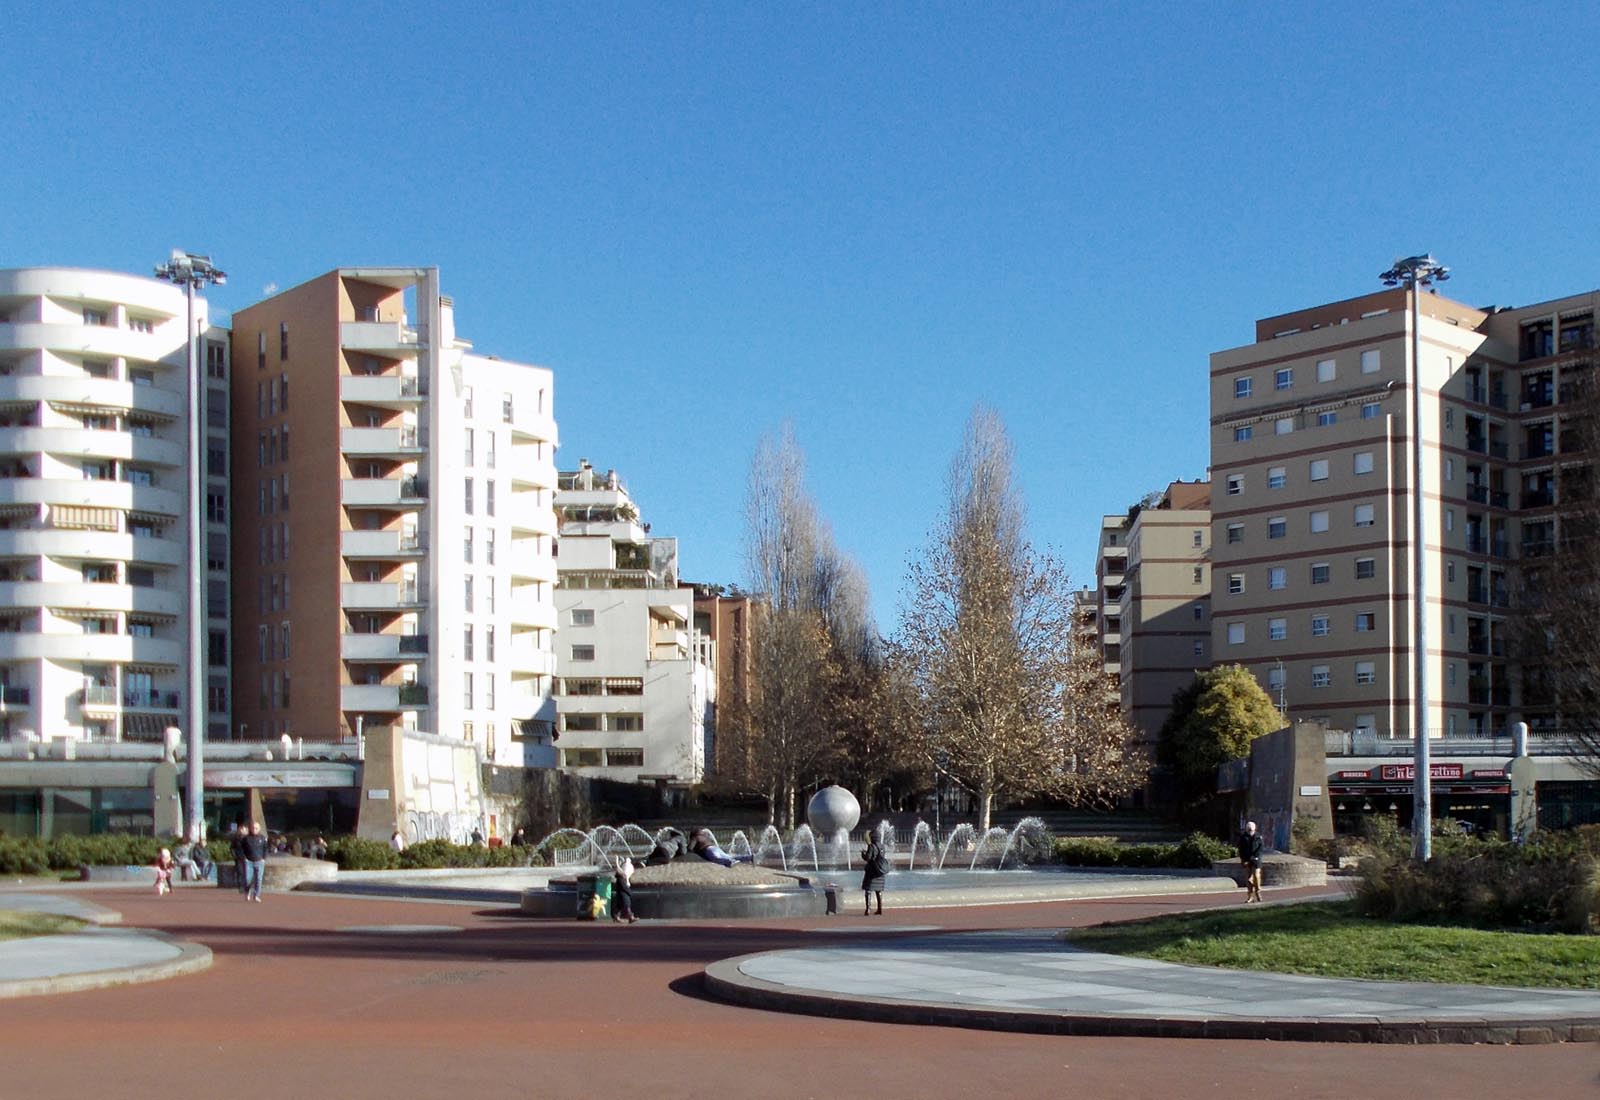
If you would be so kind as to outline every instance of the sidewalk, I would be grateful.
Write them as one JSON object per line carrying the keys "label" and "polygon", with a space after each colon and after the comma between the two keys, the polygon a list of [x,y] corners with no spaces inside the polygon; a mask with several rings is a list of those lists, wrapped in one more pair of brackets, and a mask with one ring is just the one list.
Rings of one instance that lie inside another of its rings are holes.
{"label": "sidewalk", "polygon": [[90,926],[76,932],[0,941],[0,999],[102,988],[108,986],[159,980],[206,969],[213,963],[210,949],[151,930],[116,927],[122,914],[77,898],[30,891],[0,891],[0,908],[66,916],[90,922]]}
{"label": "sidewalk", "polygon": [[1398,1043],[1538,1043],[1600,1040],[1600,992],[1350,980],[1193,967],[1085,951],[1067,945],[1051,930],[940,935],[754,954],[715,963],[704,970],[708,991],[722,1000],[770,1010],[880,1021],[1061,1034]]}

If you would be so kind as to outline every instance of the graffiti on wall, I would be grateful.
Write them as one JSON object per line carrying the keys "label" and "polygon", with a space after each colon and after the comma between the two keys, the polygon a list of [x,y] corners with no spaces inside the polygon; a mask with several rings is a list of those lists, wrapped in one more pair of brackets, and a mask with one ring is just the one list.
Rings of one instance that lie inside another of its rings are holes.
{"label": "graffiti on wall", "polygon": [[481,821],[477,815],[461,811],[444,812],[409,810],[405,813],[406,835],[410,843],[441,838],[462,845],[469,843],[472,831],[476,828],[481,830]]}

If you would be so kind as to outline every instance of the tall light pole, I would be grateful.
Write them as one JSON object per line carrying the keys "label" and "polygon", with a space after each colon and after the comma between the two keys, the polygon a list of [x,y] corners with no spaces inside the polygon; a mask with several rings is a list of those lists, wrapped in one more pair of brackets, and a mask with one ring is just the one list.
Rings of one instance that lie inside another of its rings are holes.
{"label": "tall light pole", "polygon": [[154,268],[155,277],[184,286],[187,303],[189,515],[188,540],[188,594],[189,612],[186,771],[186,834],[192,841],[202,838],[204,826],[203,801],[204,740],[206,717],[204,667],[204,627],[203,582],[205,561],[203,539],[205,517],[204,496],[205,454],[203,445],[202,376],[195,316],[196,290],[210,284],[223,285],[227,276],[212,264],[210,257],[174,250],[169,261]]}
{"label": "tall light pole", "polygon": [[1409,290],[1411,342],[1410,368],[1407,374],[1411,392],[1412,514],[1412,564],[1413,648],[1414,760],[1413,857],[1423,863],[1431,858],[1431,756],[1428,725],[1429,713],[1426,587],[1426,530],[1424,518],[1422,415],[1422,374],[1420,362],[1420,288],[1447,280],[1450,271],[1427,254],[1398,259],[1380,278],[1387,287],[1404,286]]}

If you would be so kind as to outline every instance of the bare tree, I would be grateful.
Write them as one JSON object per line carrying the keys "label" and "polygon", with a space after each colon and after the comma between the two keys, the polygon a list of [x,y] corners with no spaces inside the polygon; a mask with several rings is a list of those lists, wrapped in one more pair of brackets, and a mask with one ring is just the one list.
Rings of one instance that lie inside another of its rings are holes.
{"label": "bare tree", "polygon": [[911,661],[926,725],[922,744],[933,765],[970,791],[978,801],[980,825],[987,829],[997,797],[1038,792],[1101,805],[1131,790],[1143,776],[1131,727],[1103,709],[1108,701],[1105,684],[1086,674],[1087,659],[1077,653],[1073,628],[1073,594],[1064,570],[1028,545],[1023,535],[1023,508],[1012,478],[1012,448],[997,413],[980,406],[974,411],[949,474],[947,514],[908,577],[912,598],[903,618],[899,643]]}
{"label": "bare tree", "polygon": [[828,771],[840,752],[841,726],[849,716],[841,707],[840,688],[869,659],[876,634],[871,622],[865,578],[856,563],[840,554],[806,487],[804,456],[787,427],[779,437],[762,439],[752,464],[747,501],[747,566],[754,591],[766,606],[752,624],[752,684],[732,725],[740,747],[728,756],[738,761],[743,773],[724,778],[768,800],[769,817],[787,828],[796,824],[798,794]]}

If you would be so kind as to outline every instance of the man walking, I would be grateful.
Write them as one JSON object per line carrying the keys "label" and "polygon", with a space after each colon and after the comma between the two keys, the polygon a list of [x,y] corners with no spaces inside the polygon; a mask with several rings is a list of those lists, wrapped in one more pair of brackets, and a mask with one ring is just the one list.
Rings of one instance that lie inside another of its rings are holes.
{"label": "man walking", "polygon": [[263,835],[260,822],[252,822],[248,832],[241,838],[240,845],[245,864],[245,895],[247,899],[259,903],[261,899],[261,891],[264,874],[264,866],[268,845],[267,837]]}
{"label": "man walking", "polygon": [[1249,821],[1238,842],[1238,853],[1246,875],[1246,886],[1247,890],[1246,903],[1262,901],[1260,890],[1262,878],[1261,870],[1264,850],[1263,839],[1257,831],[1257,824],[1253,821]]}

